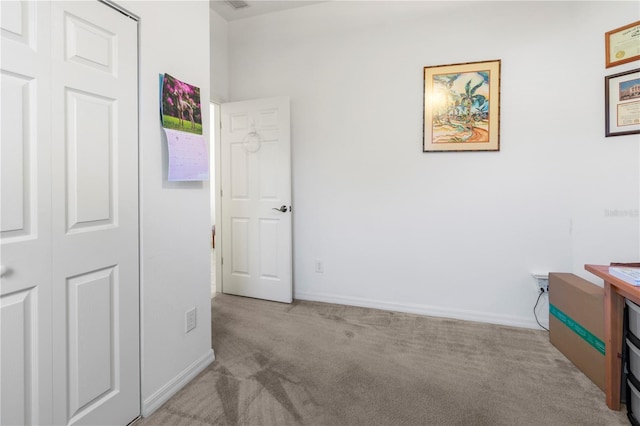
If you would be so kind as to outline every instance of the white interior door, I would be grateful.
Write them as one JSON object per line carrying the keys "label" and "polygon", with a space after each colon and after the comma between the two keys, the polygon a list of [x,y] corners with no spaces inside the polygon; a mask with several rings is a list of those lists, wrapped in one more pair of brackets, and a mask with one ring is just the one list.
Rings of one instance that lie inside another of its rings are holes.
{"label": "white interior door", "polygon": [[289,97],[280,97],[221,104],[221,131],[222,245],[222,291],[225,293],[290,303],[292,299],[292,232],[290,126]]}
{"label": "white interior door", "polygon": [[2,273],[0,293],[1,333],[1,367],[0,421],[1,425],[74,424],[125,425],[138,416],[140,408],[139,341],[138,226],[137,22],[97,1],[75,2],[2,1],[1,126],[0,160],[1,196],[0,238]]}
{"label": "white interior door", "polygon": [[50,43],[49,4],[44,2],[1,1],[0,5],[1,31],[0,90],[1,95],[0,184],[0,260],[3,275],[0,279],[0,383],[0,425],[52,424],[51,365],[51,212],[50,165],[51,161],[50,138]]}
{"label": "white interior door", "polygon": [[137,22],[97,1],[63,2],[52,2],[52,127],[53,309],[54,421],[59,424],[95,424],[124,425],[138,416],[140,407],[139,371],[138,192],[137,26]]}

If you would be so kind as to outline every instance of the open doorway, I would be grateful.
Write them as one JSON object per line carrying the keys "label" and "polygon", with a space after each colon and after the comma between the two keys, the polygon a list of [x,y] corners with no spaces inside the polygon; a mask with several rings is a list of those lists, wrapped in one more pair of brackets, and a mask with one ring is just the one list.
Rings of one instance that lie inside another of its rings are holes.
{"label": "open doorway", "polygon": [[211,101],[210,110],[211,136],[209,149],[210,157],[209,162],[210,190],[210,207],[211,229],[211,251],[210,255],[211,269],[211,298],[215,297],[217,291],[219,291],[216,280],[216,240],[219,241],[219,237],[216,237],[216,170],[215,153],[220,134],[219,130],[220,104]]}

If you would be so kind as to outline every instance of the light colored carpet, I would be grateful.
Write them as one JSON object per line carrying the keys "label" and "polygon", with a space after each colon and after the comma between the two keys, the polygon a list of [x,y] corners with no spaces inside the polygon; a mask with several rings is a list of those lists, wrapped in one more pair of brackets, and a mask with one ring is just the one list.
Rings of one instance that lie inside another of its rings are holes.
{"label": "light colored carpet", "polygon": [[151,416],[136,424],[140,425],[389,425],[628,425],[625,413],[610,411],[605,405],[604,394],[549,343],[547,332],[337,305],[297,301],[289,305],[219,294],[212,302],[213,343],[217,360]]}

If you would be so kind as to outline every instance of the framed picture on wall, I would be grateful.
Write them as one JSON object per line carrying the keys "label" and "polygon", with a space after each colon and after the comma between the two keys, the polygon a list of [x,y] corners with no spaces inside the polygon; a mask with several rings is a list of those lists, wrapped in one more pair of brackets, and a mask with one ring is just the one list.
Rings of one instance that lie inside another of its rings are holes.
{"label": "framed picture on wall", "polygon": [[423,152],[480,151],[499,151],[500,91],[500,60],[424,67],[424,101]]}
{"label": "framed picture on wall", "polygon": [[640,21],[638,21],[605,33],[606,68],[608,68],[637,60],[640,60]]}
{"label": "framed picture on wall", "polygon": [[640,134],[640,69],[637,69],[605,77],[605,137],[635,134]]}

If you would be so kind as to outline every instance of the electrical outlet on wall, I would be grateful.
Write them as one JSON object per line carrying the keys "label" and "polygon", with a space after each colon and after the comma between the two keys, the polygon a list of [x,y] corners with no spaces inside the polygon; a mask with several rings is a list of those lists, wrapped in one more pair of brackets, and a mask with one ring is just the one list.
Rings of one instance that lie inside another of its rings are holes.
{"label": "electrical outlet on wall", "polygon": [[548,279],[538,279],[537,282],[539,290],[541,290],[544,292],[548,292]]}
{"label": "electrical outlet on wall", "polygon": [[195,328],[196,328],[196,320],[197,316],[196,313],[196,309],[195,307],[185,312],[185,333],[187,333]]}
{"label": "electrical outlet on wall", "polygon": [[532,277],[536,280],[536,290],[544,292],[548,292],[548,282],[549,284],[548,277],[548,273],[531,273]]}

